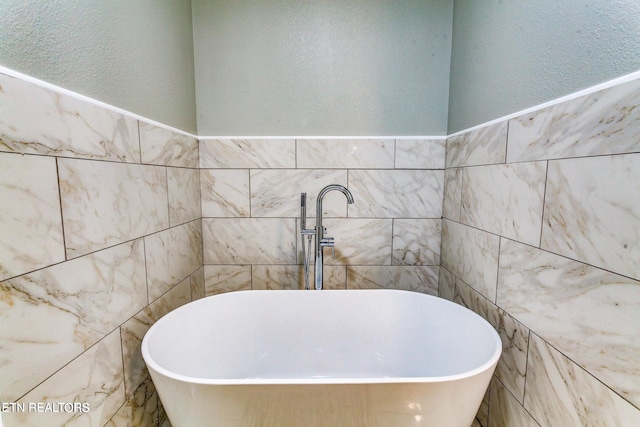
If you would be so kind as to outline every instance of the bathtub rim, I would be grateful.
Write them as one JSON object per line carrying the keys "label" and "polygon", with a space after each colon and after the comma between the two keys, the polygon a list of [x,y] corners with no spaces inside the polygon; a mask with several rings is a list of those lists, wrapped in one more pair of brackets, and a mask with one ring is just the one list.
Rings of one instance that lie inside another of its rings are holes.
{"label": "bathtub rim", "polygon": [[156,321],[144,335],[141,346],[141,350],[144,361],[149,371],[154,371],[163,376],[171,379],[191,384],[224,386],[229,385],[308,385],[367,384],[405,384],[436,383],[461,380],[479,375],[487,371],[493,372],[502,353],[502,341],[494,327],[483,317],[468,308],[449,300],[436,296],[413,291],[390,289],[366,289],[324,290],[320,292],[359,292],[410,293],[436,299],[440,303],[451,304],[458,309],[466,310],[488,328],[490,334],[494,341],[495,349],[492,355],[486,362],[471,370],[457,374],[440,376],[418,377],[305,377],[271,378],[200,378],[176,373],[161,366],[151,356],[148,344],[161,320],[172,317],[176,311],[186,309],[190,304],[201,303],[208,299],[230,294],[244,293],[303,292],[312,292],[314,291],[291,290],[277,290],[242,290],[213,295],[190,302],[179,307],[166,314]]}

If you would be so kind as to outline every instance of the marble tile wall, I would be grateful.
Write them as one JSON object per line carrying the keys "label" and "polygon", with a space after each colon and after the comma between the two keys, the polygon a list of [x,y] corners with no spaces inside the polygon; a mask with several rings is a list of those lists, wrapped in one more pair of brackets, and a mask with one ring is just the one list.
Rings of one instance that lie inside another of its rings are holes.
{"label": "marble tile wall", "polygon": [[0,400],[5,403],[88,403],[90,411],[60,412],[2,411],[3,426],[158,426],[163,412],[141,358],[140,341],[149,326],[163,314],[205,293],[202,251],[200,180],[197,139],[126,116],[90,102],[0,73]]}
{"label": "marble tile wall", "polygon": [[304,289],[302,247],[299,233],[300,193],[307,192],[308,229],[315,225],[316,196],[324,186],[335,183],[347,186],[354,196],[355,204],[348,205],[344,196],[336,191],[324,197],[323,223],[335,241],[335,259],[327,249],[325,255],[325,287],[335,289],[393,287],[437,294],[439,274],[445,158],[445,139],[204,139],[200,140],[200,169],[205,287],[206,295],[241,289]]}
{"label": "marble tile wall", "polygon": [[504,352],[476,423],[480,426],[640,426],[640,226],[640,80],[635,80],[447,139],[443,209],[440,295],[462,304],[485,316],[497,329],[502,337]]}
{"label": "marble tile wall", "polygon": [[339,183],[349,187],[357,203],[349,206],[341,193],[329,193],[324,204],[325,226],[336,241],[335,258],[325,252],[325,288],[398,288],[441,295],[473,309],[489,320],[503,338],[503,354],[474,426],[640,425],[640,335],[640,245],[640,81],[635,81],[446,139],[196,139],[0,73],[0,361],[0,389],[2,402],[88,402],[90,413],[50,414],[3,412],[3,425],[155,426],[162,423],[163,411],[140,355],[140,340],[153,322],[172,309],[204,295],[247,289],[300,289],[304,286],[299,216],[300,192],[308,192],[308,228],[315,224],[315,197],[326,184]]}

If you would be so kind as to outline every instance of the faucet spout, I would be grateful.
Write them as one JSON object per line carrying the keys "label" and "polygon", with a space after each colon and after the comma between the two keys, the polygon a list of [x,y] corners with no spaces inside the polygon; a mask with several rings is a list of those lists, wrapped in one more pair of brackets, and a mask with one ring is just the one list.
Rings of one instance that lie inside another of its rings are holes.
{"label": "faucet spout", "polygon": [[343,193],[346,197],[349,204],[354,204],[354,199],[350,191],[344,186],[337,184],[332,184],[323,188],[318,195],[316,202],[316,225],[322,225],[322,206],[325,195],[331,191],[339,191]]}
{"label": "faucet spout", "polygon": [[331,191],[340,191],[345,195],[349,204],[354,204],[354,199],[350,191],[344,186],[337,184],[332,184],[323,188],[318,195],[316,203],[316,228],[315,251],[315,263],[314,267],[315,285],[315,289],[319,290],[323,289],[323,247],[334,247],[334,237],[325,237],[325,229],[322,223],[323,200],[325,195]]}

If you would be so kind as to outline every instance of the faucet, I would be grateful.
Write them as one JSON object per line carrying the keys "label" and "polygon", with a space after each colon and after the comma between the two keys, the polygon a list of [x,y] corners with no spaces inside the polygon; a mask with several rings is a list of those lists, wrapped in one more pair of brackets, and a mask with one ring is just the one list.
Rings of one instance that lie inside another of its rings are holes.
{"label": "faucet", "polygon": [[331,247],[335,257],[334,246],[334,237],[325,237],[326,231],[322,224],[322,205],[324,196],[329,192],[335,190],[342,192],[346,197],[349,204],[353,204],[354,200],[350,191],[344,186],[337,184],[332,184],[323,188],[318,195],[316,202],[316,222],[315,233],[316,237],[315,242],[315,263],[314,267],[315,285],[315,289],[319,290],[323,289],[323,251],[324,247]]}

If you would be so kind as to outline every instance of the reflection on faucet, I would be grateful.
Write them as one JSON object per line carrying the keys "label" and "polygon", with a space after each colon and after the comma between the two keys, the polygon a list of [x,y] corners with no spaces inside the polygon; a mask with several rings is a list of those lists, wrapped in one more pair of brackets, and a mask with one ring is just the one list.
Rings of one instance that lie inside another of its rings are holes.
{"label": "reflection on faucet", "polygon": [[323,289],[323,247],[329,247],[334,248],[334,237],[325,237],[326,231],[322,224],[322,205],[324,196],[329,192],[334,190],[341,191],[346,197],[349,204],[353,204],[354,200],[350,191],[344,186],[336,184],[331,184],[322,189],[317,197],[316,206],[316,224],[315,233],[316,237],[315,246],[315,264],[314,268],[315,284],[315,289],[319,290]]}

